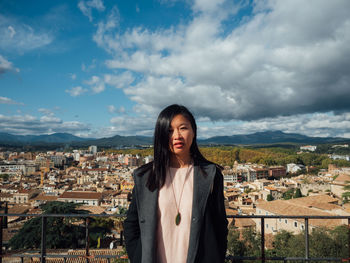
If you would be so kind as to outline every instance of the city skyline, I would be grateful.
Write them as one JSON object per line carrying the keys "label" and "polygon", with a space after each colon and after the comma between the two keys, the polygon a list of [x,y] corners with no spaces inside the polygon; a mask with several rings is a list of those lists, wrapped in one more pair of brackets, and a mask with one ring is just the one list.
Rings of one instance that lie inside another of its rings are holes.
{"label": "city skyline", "polygon": [[99,138],[117,135],[141,135],[152,136],[156,116],[162,108],[173,103],[183,104],[193,112],[198,121],[199,137],[204,138],[223,135],[246,134],[269,130],[279,130],[289,133],[298,133],[310,136],[350,138],[350,24],[350,1],[271,1],[177,0],[118,1],[104,0],[58,1],[16,1],[2,0],[0,4],[0,112],[0,132],[23,135],[64,132],[83,137]]}

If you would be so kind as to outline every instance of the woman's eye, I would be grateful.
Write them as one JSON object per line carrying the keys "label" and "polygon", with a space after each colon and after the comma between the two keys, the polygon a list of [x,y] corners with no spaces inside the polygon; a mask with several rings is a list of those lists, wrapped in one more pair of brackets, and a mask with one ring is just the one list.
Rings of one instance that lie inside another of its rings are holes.
{"label": "woman's eye", "polygon": [[184,130],[188,129],[186,128],[188,127],[182,127],[179,129]]}

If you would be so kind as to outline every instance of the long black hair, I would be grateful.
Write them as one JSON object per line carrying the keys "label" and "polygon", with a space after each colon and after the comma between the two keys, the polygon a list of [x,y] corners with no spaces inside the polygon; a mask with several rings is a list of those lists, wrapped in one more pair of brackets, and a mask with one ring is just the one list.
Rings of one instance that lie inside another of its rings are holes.
{"label": "long black hair", "polygon": [[171,152],[169,148],[169,130],[171,126],[171,122],[176,115],[181,115],[185,117],[190,123],[193,131],[194,132],[194,136],[190,150],[191,157],[195,164],[203,162],[208,162],[199,150],[196,139],[197,137],[197,126],[194,118],[192,114],[186,107],[181,105],[174,104],[167,107],[161,111],[159,115],[155,126],[154,137],[154,158],[151,175],[148,178],[147,187],[152,191],[159,187],[160,188],[164,185],[165,181],[167,167],[170,165],[170,160]]}

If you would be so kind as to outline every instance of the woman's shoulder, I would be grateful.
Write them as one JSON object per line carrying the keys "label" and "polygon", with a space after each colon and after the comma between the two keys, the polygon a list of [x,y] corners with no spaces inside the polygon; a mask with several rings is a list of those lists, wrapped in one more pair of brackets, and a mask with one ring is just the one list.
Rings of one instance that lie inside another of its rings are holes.
{"label": "woman's shoulder", "polygon": [[143,175],[147,172],[152,170],[153,166],[153,162],[149,162],[149,163],[143,165],[139,167],[135,170],[133,174],[135,175],[133,176],[141,176]]}
{"label": "woman's shoulder", "polygon": [[200,167],[205,169],[206,168],[217,169],[215,170],[222,171],[223,169],[223,167],[218,164],[215,163],[207,160],[200,160],[196,162],[195,161],[195,165],[201,166]]}

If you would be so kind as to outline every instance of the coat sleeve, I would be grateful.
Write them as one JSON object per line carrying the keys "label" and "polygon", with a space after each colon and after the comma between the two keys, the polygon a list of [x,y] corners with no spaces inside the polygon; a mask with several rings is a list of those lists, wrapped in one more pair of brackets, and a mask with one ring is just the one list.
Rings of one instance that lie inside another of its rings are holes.
{"label": "coat sleeve", "polygon": [[127,253],[129,258],[131,262],[137,262],[139,261],[135,258],[139,258],[141,255],[141,244],[140,231],[138,215],[137,206],[136,201],[137,203],[136,190],[134,185],[134,188],[132,192],[132,198],[127,214],[127,216],[124,222],[124,226],[125,244]]}
{"label": "coat sleeve", "polygon": [[215,213],[214,222],[217,233],[219,246],[221,252],[220,252],[223,259],[225,259],[227,246],[228,224],[225,207],[224,201],[223,186],[223,176],[219,168],[217,168],[216,174],[214,179],[214,183],[212,195],[215,206]]}

